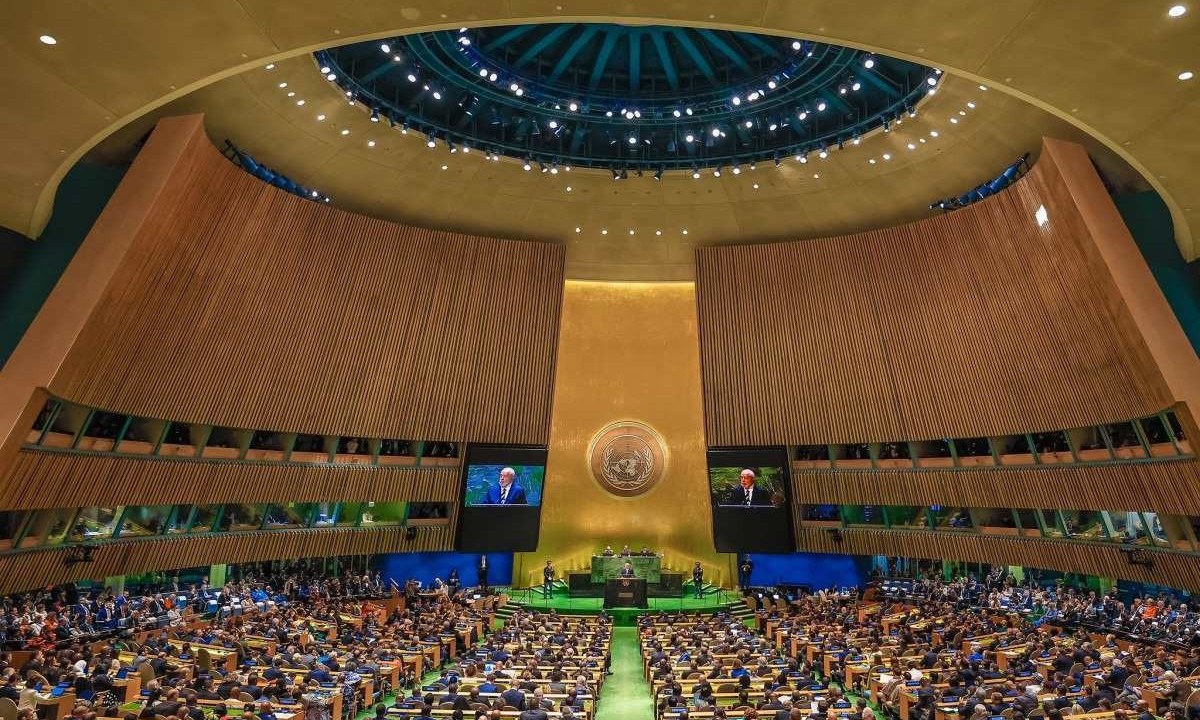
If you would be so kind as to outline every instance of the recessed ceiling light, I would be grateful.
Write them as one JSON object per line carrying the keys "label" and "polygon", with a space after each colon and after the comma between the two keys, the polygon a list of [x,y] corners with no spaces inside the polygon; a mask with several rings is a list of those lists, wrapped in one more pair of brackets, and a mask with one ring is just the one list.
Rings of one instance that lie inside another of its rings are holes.
{"label": "recessed ceiling light", "polygon": [[448,169],[448,165],[442,165],[440,169],[444,171]]}
{"label": "recessed ceiling light", "polygon": [[581,233],[582,231],[581,227],[577,227],[579,226],[575,227],[575,232],[577,233]]}
{"label": "recessed ceiling light", "polygon": [[819,173],[814,173],[813,176],[814,179],[819,179],[820,177]]}
{"label": "recessed ceiling light", "polygon": [[[271,70],[275,68],[275,64],[274,63],[270,63],[265,66],[266,71],[267,70]],[[326,71],[323,72],[327,72],[327,69]]]}
{"label": "recessed ceiling light", "polygon": [[974,102],[968,102],[967,105],[968,108],[974,109],[976,106]]}
{"label": "recessed ceiling light", "polygon": [[296,106],[301,106],[305,105],[306,101],[303,99],[301,99],[296,101]]}
{"label": "recessed ceiling light", "polygon": [[986,91],[988,90],[987,86],[981,84],[977,87],[982,91]]}
{"label": "recessed ceiling light", "polygon": [[683,235],[688,235],[689,233],[687,228],[683,228],[681,232],[682,232]]}
{"label": "recessed ceiling light", "polygon": [[344,136],[349,134],[351,130],[347,129],[341,129],[340,134]]}
{"label": "recessed ceiling light", "polygon": [[883,160],[888,161],[891,159],[891,155],[885,152],[882,156]]}
{"label": "recessed ceiling light", "polygon": [[958,119],[956,118],[950,118],[950,122],[953,124],[957,124],[958,123]]}
{"label": "recessed ceiling light", "polygon": [[326,115],[322,114],[320,114],[315,118],[319,121],[323,121],[326,119]]}
{"label": "recessed ceiling light", "polygon": [[1178,75],[1178,79],[1182,81],[1190,80],[1194,77],[1194,73],[1191,71],[1183,71]]}
{"label": "recessed ceiling light", "polygon": [[[47,34],[44,34],[39,37],[39,41],[47,45],[56,45],[58,41],[55,37]],[[270,66],[267,68],[270,69]]]}
{"label": "recessed ceiling light", "polygon": [[566,186],[565,191],[569,193],[573,190],[572,186]]}
{"label": "recessed ceiling light", "polygon": [[1173,5],[1168,11],[1169,17],[1173,18],[1177,18],[1183,16],[1187,12],[1187,8],[1183,5]]}
{"label": "recessed ceiling light", "polygon": [[287,93],[287,97],[293,97],[296,95],[295,91],[290,91]]}
{"label": "recessed ceiling light", "polygon": [[931,130],[929,134],[930,134],[931,137],[935,137],[935,138],[939,136],[939,132],[936,130]]}
{"label": "recessed ceiling light", "polygon": [[629,231],[629,235],[631,235],[631,236],[635,234],[635,229],[632,229],[632,227]]}
{"label": "recessed ceiling light", "polygon": [[916,146],[912,143],[908,143],[906,147],[910,150],[915,150]]}
{"label": "recessed ceiling light", "polygon": [[373,140],[369,140],[367,143],[368,148],[369,147],[374,147],[377,143]]}
{"label": "recessed ceiling light", "polygon": [[876,164],[876,160],[873,158],[872,158],[868,160],[869,164]]}
{"label": "recessed ceiling light", "polygon": [[602,236],[603,235],[607,235],[608,234],[608,230],[605,228],[604,227],[601,231]]}
{"label": "recessed ceiling light", "polygon": [[752,188],[756,190],[759,189],[759,185],[758,183],[754,183]]}

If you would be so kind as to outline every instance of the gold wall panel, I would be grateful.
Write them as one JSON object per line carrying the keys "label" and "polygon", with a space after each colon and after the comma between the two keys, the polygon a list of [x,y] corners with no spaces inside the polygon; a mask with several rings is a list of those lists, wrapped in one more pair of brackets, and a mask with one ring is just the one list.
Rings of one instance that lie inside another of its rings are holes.
{"label": "gold wall panel", "polygon": [[[514,584],[540,582],[540,569],[546,557],[554,560],[561,578],[567,571],[589,569],[591,556],[610,543],[617,549],[627,543],[636,550],[645,544],[664,554],[664,567],[687,571],[695,560],[702,561],[708,581],[729,583],[732,557],[714,550],[707,480],[698,342],[695,287],[693,283],[620,283],[569,281],[565,284],[558,351],[547,474],[538,551],[517,556],[514,568]],[[644,494],[623,498],[607,491],[593,478],[587,452],[595,434],[611,423],[626,420],[642,422],[664,438],[669,459],[665,476]]]}

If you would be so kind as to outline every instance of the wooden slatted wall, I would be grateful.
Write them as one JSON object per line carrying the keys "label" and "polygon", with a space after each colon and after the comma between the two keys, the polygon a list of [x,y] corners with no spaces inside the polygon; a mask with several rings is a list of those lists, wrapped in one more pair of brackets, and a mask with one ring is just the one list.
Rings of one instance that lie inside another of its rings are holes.
{"label": "wooden slatted wall", "polygon": [[1120,546],[1062,540],[1002,537],[947,532],[850,529],[840,531],[841,541],[836,541],[833,533],[823,529],[801,528],[797,534],[800,549],[815,552],[911,557],[1021,566],[1139,581],[1194,591],[1200,590],[1200,554],[1147,550],[1153,560],[1153,567],[1131,565]]}
{"label": "wooden slatted wall", "polygon": [[[697,279],[707,434],[709,446],[865,442],[983,436],[1087,426],[1152,414],[1174,402],[1052,161],[1045,158],[1012,189],[964,209],[904,226],[827,239],[762,245],[701,248],[697,253]],[[1050,223],[1039,229],[1033,214],[1044,203]]]}
{"label": "wooden slatted wall", "polygon": [[[139,504],[305,502],[348,501],[372,501],[381,502],[416,501],[458,503],[461,485],[459,467],[412,468],[393,466],[341,465],[316,465],[116,456],[23,449],[0,483],[4,509],[20,509],[78,507],[81,501],[93,506]],[[80,488],[87,488],[86,497],[80,497]]]}
{"label": "wooden slatted wall", "polygon": [[1045,507],[1086,510],[1152,511],[1167,514],[1195,515],[1200,505],[1200,465],[1194,459],[1105,465],[1019,467],[1000,469],[940,470],[865,470],[825,471],[795,470],[792,477],[793,499],[796,504],[827,504],[938,505],[979,508],[1024,508]]}
{"label": "wooden slatted wall", "polygon": [[64,566],[63,560],[67,551],[61,547],[0,554],[0,593],[18,592],[64,582],[101,578],[139,572],[203,566],[215,563],[238,563],[287,558],[453,550],[453,532],[450,526],[420,526],[414,539],[408,540],[402,528],[366,528],[287,530],[187,537],[175,537],[110,542],[95,548],[93,562]]}
{"label": "wooden slatted wall", "polygon": [[553,373],[564,272],[562,245],[509,241],[414,228],[352,214],[285,193],[237,169],[208,143],[197,143],[184,171],[169,179],[151,221],[142,232],[52,384],[51,391],[73,401],[129,414],[280,431],[413,439],[545,444],[548,439]]}

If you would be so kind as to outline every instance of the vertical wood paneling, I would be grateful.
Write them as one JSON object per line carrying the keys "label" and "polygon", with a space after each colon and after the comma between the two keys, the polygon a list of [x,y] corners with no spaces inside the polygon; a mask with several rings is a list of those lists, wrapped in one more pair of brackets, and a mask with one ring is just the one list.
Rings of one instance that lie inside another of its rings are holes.
{"label": "vertical wood paneling", "polygon": [[[0,509],[22,509],[76,507],[83,503],[91,505],[151,505],[193,503],[227,503],[370,501],[386,502],[415,501],[458,503],[461,485],[459,468],[242,462],[238,461],[119,456],[23,449],[0,482]],[[87,488],[86,498],[80,496],[80,487]]]}
{"label": "vertical wood paneling", "polygon": [[883,554],[895,557],[910,557],[1020,566],[1133,580],[1194,591],[1200,589],[1200,554],[1149,550],[1154,562],[1153,567],[1131,565],[1121,546],[1050,539],[1002,537],[927,531],[900,531],[849,529],[840,531],[840,542],[827,530],[802,528],[796,531],[800,550],[861,555]]}
{"label": "vertical wood paneling", "polygon": [[222,563],[239,563],[274,559],[407,552],[444,551],[453,549],[452,525],[420,526],[414,539],[408,540],[402,528],[319,529],[220,534],[112,542],[96,547],[93,562],[67,566],[63,564],[66,548],[48,548],[0,555],[0,593],[11,593],[67,582],[155,570],[166,570]]}
{"label": "vertical wood paneling", "polygon": [[183,169],[164,187],[156,209],[52,384],[55,393],[74,401],[126,413],[207,423],[309,433],[543,444],[547,441],[564,258],[561,245],[517,242],[413,228],[351,214],[287,194],[242,172],[207,144],[198,143]]}
{"label": "vertical wood paneling", "polygon": [[[842,237],[765,245],[707,247],[697,251],[697,280],[708,443],[713,446],[884,441],[994,435],[1101,424],[1151,414],[1174,402],[1053,161],[1047,158],[1008,191],[958,211],[912,224]],[[1041,203],[1047,207],[1051,223],[1039,229],[1032,214]]]}

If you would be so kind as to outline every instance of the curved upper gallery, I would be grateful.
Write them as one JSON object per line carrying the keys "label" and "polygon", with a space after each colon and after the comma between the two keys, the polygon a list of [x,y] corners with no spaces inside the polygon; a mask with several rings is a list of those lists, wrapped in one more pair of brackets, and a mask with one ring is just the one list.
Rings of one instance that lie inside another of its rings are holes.
{"label": "curved upper gallery", "polygon": [[[1127,162],[1165,197],[1184,257],[1195,257],[1187,215],[1200,184],[1182,169],[1196,158],[1195,142],[1181,129],[1196,121],[1195,85],[1176,79],[1186,68],[1196,27],[1193,12],[1171,18],[1164,7],[1115,3],[1071,8],[1045,3],[964,8],[946,2],[852,14],[825,4],[791,8],[769,2],[689,4],[687,8],[655,8],[635,17],[603,2],[579,9],[558,2],[513,5],[413,3],[405,7],[367,2],[339,10],[335,19],[318,3],[291,5],[285,14],[258,1],[196,10],[162,7],[129,18],[121,13],[90,17],[88,10],[55,13],[55,3],[22,10],[4,29],[14,71],[1,81],[24,100],[13,120],[32,126],[6,136],[20,162],[4,168],[11,191],[0,199],[0,223],[35,234],[44,222],[58,178],[85,152],[119,129],[100,154],[118,154],[142,135],[159,115],[203,110],[211,137],[234,140],[261,161],[327,194],[346,209],[428,227],[565,243],[570,277],[617,279],[674,279],[690,277],[694,245],[823,236],[863,230],[923,217],[931,201],[963,192],[995,174],[1020,153],[1037,149],[1041,135],[1086,140],[1105,171]],[[312,51],[371,40],[377,43],[417,32],[529,24],[597,21],[725,29],[800,39],[854,47],[945,71],[936,96],[923,99],[917,115],[885,135],[878,128],[816,165],[787,158],[777,171],[772,162],[716,179],[707,165],[697,181],[688,169],[668,170],[660,184],[644,176],[614,183],[608,170],[544,173],[522,171],[523,161],[488,162],[482,153],[451,154],[441,138],[432,150],[421,136],[370,122],[370,107],[350,103],[321,73]],[[104,63],[92,53],[109,33],[140,37],[135,45],[105,43]],[[51,32],[59,44],[40,45],[38,35]]]}

